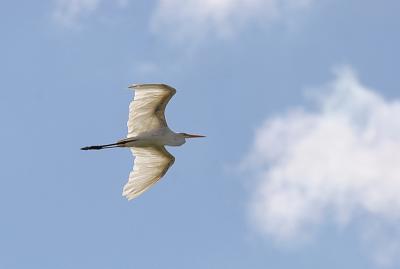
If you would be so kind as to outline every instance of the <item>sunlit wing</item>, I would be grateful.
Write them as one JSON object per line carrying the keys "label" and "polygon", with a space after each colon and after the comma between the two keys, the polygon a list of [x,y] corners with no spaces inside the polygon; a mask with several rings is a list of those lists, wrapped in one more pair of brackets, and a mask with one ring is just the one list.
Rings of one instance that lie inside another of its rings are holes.
{"label": "sunlit wing", "polygon": [[135,157],[134,167],[129,176],[129,180],[124,187],[122,196],[123,195],[129,200],[135,198],[144,192],[154,184],[162,177],[163,177],[174,162],[175,158],[163,147],[134,147],[130,149]]}
{"label": "sunlit wing", "polygon": [[128,127],[128,137],[134,137],[143,132],[146,132],[168,126],[167,124],[164,113],[167,104],[176,91],[174,88],[164,84],[139,84],[130,86],[135,92],[134,100],[130,103],[129,110],[129,117],[127,125]]}

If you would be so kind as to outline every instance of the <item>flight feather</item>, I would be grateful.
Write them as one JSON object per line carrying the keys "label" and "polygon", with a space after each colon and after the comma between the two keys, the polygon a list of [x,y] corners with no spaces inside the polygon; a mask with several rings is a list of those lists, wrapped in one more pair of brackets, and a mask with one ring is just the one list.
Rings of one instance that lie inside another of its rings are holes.
{"label": "flight feather", "polygon": [[163,146],[162,146],[158,147],[132,147],[131,149],[132,153],[135,157],[134,163],[134,167],[129,176],[129,180],[124,187],[123,191],[123,195],[129,200],[135,198],[144,192],[154,184],[162,177],[163,177],[168,170],[173,164],[175,159]]}
{"label": "flight feather", "polygon": [[127,125],[128,127],[128,133],[127,137],[134,137],[142,133],[168,126],[166,121],[165,114],[164,114],[166,106],[176,91],[174,88],[164,84],[136,84],[129,87],[135,90],[134,100],[130,103],[129,110],[129,117]]}

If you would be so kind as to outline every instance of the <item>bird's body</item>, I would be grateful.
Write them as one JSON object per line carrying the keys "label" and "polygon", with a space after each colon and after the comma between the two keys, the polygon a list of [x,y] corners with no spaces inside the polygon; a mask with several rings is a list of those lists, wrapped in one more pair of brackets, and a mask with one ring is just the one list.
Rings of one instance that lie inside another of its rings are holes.
{"label": "bird's body", "polygon": [[115,143],[95,146],[83,147],[82,150],[94,150],[119,147],[126,147],[130,148],[135,158],[134,168],[129,177],[128,183],[124,186],[123,195],[130,200],[140,195],[160,179],[174,162],[175,158],[165,149],[165,146],[179,146],[185,143],[185,138],[205,137],[200,135],[193,135],[185,133],[176,133],[169,129],[164,114],[166,105],[175,93],[176,89],[164,84],[139,84],[128,87],[135,89],[135,97],[129,106],[128,133],[127,138],[119,140]]}
{"label": "bird's body", "polygon": [[179,146],[185,144],[185,138],[182,134],[176,133],[171,130],[167,127],[157,129],[142,133],[134,137],[129,137],[125,139],[120,140],[121,143],[125,143],[125,147],[134,147],[159,146]]}

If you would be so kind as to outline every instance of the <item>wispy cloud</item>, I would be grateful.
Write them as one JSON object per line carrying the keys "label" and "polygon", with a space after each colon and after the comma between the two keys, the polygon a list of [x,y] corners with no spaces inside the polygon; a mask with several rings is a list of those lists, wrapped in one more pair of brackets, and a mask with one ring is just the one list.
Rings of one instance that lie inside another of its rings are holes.
{"label": "wispy cloud", "polygon": [[[200,41],[213,37],[226,38],[234,36],[242,30],[245,26],[253,24],[264,25],[272,23],[270,22],[291,20],[294,14],[299,12],[310,6],[316,0],[159,0],[154,3],[154,8],[149,19],[149,28],[156,34],[175,41],[184,41],[194,44]],[[55,7],[52,14],[54,19],[60,24],[69,28],[79,27],[84,19],[94,15],[100,11],[100,5],[107,3],[103,0],[55,0]],[[122,8],[126,8],[135,1],[129,0],[116,0],[106,5],[116,6]]]}
{"label": "wispy cloud", "polygon": [[159,0],[156,10],[153,17],[152,26],[153,30],[159,33],[164,34],[175,39],[202,39],[208,36],[229,37],[235,34],[247,24],[256,23],[267,23],[273,21],[287,18],[294,10],[299,11],[309,6],[315,0]]}
{"label": "wispy cloud", "polygon": [[55,8],[53,12],[53,18],[59,23],[64,26],[69,27],[75,27],[79,25],[79,22],[82,17],[87,16],[91,14],[97,10],[101,1],[102,0],[57,0],[55,3]]}
{"label": "wispy cloud", "polygon": [[[249,155],[244,162],[246,168],[254,171],[259,181],[251,205],[251,213],[254,223],[262,233],[279,241],[289,242],[311,234],[318,224],[325,222],[332,222],[342,227],[354,222],[359,216],[363,216],[363,232],[361,236],[378,244],[381,250],[374,252],[377,263],[388,265],[400,252],[400,244],[395,243],[400,237],[381,236],[391,231],[384,228],[388,225],[397,224],[400,219],[400,141],[400,102],[396,100],[390,101],[386,100],[375,91],[361,84],[354,72],[349,68],[342,68],[336,72],[336,79],[320,88],[318,96],[313,99],[316,105],[313,109],[297,108],[289,111],[283,115],[268,119],[257,131],[254,144]],[[400,235],[398,228],[396,234]]]}

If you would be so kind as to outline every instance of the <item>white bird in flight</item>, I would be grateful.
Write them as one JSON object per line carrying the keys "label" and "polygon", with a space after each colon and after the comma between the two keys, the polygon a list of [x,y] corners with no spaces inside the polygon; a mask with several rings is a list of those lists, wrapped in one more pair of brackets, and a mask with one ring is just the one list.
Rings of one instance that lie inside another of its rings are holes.
{"label": "white bird in flight", "polygon": [[129,200],[137,197],[148,189],[166,174],[167,170],[173,165],[175,158],[165,148],[165,146],[179,146],[185,143],[185,138],[197,138],[205,136],[183,133],[176,133],[169,129],[164,114],[166,106],[169,101],[176,92],[174,88],[164,84],[135,84],[128,87],[135,90],[135,96],[129,107],[128,132],[127,138],[120,140],[115,143],[102,145],[91,146],[80,148],[83,150],[96,150],[108,148],[123,147],[127,147],[131,149],[132,153],[135,157],[133,170],[130,173],[128,181],[124,187],[122,195]]}

